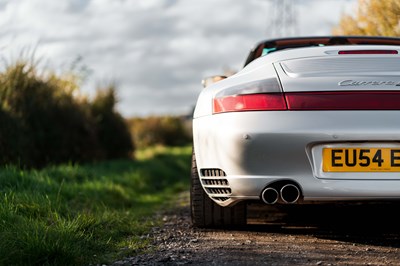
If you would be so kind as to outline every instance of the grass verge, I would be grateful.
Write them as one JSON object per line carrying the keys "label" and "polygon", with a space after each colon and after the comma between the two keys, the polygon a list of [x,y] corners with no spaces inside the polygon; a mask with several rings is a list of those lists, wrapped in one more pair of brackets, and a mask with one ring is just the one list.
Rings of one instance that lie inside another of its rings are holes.
{"label": "grass verge", "polygon": [[147,240],[139,237],[161,221],[153,221],[154,213],[162,208],[179,192],[188,189],[189,180],[191,148],[158,148],[142,150],[137,155],[137,161],[122,160],[83,165],[65,165],[50,167],[40,170],[23,170],[13,167],[6,167],[0,170],[0,265],[83,265],[107,263],[115,259],[134,254],[147,245]]}

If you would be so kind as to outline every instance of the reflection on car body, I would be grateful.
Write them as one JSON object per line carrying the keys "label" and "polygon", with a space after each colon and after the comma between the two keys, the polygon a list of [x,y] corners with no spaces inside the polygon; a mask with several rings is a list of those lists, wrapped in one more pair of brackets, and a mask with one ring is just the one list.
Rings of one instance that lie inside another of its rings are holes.
{"label": "reflection on car body", "polygon": [[400,86],[400,38],[352,36],[330,36],[278,39],[261,42],[251,51],[242,70],[235,74],[205,87],[198,97],[193,120],[193,137],[194,141],[192,171],[191,205],[193,223],[197,226],[239,225],[246,222],[246,202],[254,200],[274,204],[377,200],[383,199],[390,200],[400,199]]}

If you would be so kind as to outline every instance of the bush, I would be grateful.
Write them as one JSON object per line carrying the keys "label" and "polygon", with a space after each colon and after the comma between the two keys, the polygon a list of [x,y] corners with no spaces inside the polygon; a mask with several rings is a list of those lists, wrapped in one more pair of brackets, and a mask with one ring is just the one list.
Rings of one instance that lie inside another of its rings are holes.
{"label": "bush", "polygon": [[134,142],[138,148],[143,148],[154,145],[177,146],[187,145],[187,144],[191,143],[191,132],[190,128],[186,124],[187,121],[183,118],[175,116],[164,116],[160,117],[152,116],[153,117],[141,118],[133,118],[129,120],[130,130],[131,128],[131,134]]}
{"label": "bush", "polygon": [[104,156],[106,159],[119,158],[126,158],[131,156],[134,147],[132,141],[130,133],[124,118],[118,113],[114,109],[116,103],[115,88],[113,85],[103,90],[99,90],[94,100],[90,106],[92,115],[96,122],[98,133],[98,138],[101,149],[104,151]]}
{"label": "bush", "polygon": [[[22,166],[35,167],[64,162],[82,162],[117,157],[128,157],[133,148],[130,140],[125,137],[126,147],[122,155],[121,151],[115,153],[115,149],[110,145],[104,145],[104,135],[105,127],[116,135],[126,134],[127,128],[121,117],[113,111],[115,101],[110,102],[107,110],[95,107],[103,95],[101,91],[93,102],[75,96],[80,88],[75,75],[58,76],[53,73],[46,75],[37,73],[37,68],[35,64],[31,64],[24,61],[19,61],[9,66],[0,75],[0,122],[2,126],[0,130],[0,164],[18,164]],[[98,119],[104,112],[108,122],[104,125],[104,119]]]}
{"label": "bush", "polygon": [[13,118],[10,114],[0,109],[0,164],[3,165],[7,163],[12,162],[18,164],[20,163],[20,161],[24,162],[28,159],[27,153],[24,149],[30,148],[28,139],[24,139],[24,130],[21,123],[17,119]]}

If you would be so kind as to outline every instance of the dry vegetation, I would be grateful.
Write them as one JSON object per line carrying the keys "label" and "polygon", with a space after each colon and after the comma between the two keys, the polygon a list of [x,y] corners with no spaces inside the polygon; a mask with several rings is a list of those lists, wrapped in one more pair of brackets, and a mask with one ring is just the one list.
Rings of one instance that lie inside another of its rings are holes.
{"label": "dry vegetation", "polygon": [[59,76],[53,73],[39,74],[36,65],[25,61],[17,61],[7,67],[0,75],[0,145],[0,164],[14,164],[31,167],[42,167],[48,164],[67,162],[83,162],[104,159],[130,157],[133,147],[128,129],[123,118],[114,110],[115,104],[115,90],[112,85],[100,91],[92,101],[80,95],[78,83],[74,75]]}

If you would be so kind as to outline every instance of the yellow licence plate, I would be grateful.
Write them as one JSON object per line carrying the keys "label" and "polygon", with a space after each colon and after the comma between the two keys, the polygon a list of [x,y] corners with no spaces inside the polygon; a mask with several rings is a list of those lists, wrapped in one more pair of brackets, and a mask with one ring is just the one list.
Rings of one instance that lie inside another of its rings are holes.
{"label": "yellow licence plate", "polygon": [[350,148],[340,147],[338,148],[323,148],[323,171],[326,172],[400,172],[400,148]]}

